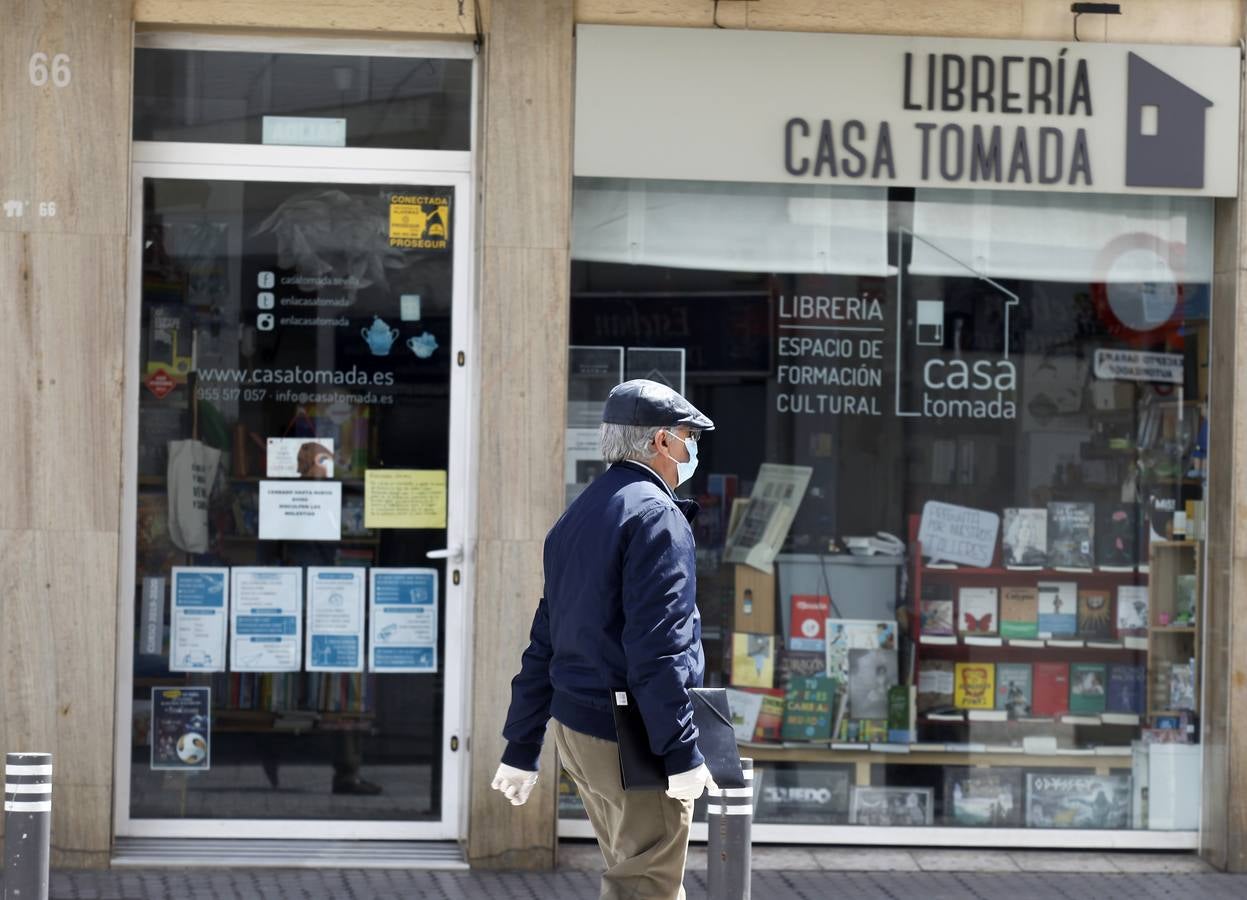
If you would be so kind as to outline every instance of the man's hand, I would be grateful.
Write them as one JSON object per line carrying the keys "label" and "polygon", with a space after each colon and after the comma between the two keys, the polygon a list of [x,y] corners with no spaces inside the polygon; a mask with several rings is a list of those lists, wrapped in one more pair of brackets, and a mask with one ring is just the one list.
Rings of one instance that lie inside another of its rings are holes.
{"label": "man's hand", "polygon": [[707,767],[703,764],[694,769],[669,776],[669,784],[666,794],[674,799],[694,801],[698,799],[707,788],[718,789]]}
{"label": "man's hand", "polygon": [[522,770],[500,763],[490,787],[503,793],[513,806],[521,806],[526,802],[538,779],[538,772]]}

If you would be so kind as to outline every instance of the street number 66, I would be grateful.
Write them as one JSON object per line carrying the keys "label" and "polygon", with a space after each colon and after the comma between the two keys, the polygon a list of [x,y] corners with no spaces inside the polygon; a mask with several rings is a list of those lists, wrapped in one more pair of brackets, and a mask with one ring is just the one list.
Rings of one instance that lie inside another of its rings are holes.
{"label": "street number 66", "polygon": [[41,52],[35,52],[30,58],[28,65],[28,73],[31,84],[37,87],[41,87],[47,84],[50,78],[53,85],[59,88],[67,86],[71,80],[70,60],[67,54],[59,53],[51,57],[50,64],[48,54]]}

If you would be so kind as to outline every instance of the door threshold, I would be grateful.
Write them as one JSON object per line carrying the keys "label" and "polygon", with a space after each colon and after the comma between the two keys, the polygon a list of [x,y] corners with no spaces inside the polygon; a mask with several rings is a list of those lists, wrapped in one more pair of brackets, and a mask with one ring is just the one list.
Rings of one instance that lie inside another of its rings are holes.
{"label": "door threshold", "polygon": [[120,837],[114,841],[111,865],[118,868],[201,867],[321,869],[325,868],[463,870],[468,868],[459,844],[448,841],[364,841],[297,839],[142,838]]}

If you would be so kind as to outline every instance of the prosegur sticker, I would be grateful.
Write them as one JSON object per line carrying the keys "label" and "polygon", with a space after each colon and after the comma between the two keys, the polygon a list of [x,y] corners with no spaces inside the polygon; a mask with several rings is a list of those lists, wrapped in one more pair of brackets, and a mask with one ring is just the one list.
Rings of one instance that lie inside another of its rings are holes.
{"label": "prosegur sticker", "polygon": [[451,193],[414,193],[394,194],[390,196],[389,219],[389,242],[392,247],[432,250],[446,250],[449,246]]}

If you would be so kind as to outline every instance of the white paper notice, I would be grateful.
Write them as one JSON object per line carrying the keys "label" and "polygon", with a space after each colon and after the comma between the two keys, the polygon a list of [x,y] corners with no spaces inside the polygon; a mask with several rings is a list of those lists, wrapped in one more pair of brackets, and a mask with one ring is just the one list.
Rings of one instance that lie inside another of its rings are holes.
{"label": "white paper notice", "polygon": [[369,570],[371,614],[369,671],[378,672],[432,673],[437,671],[438,599],[438,571],[434,569],[374,569]]}
{"label": "white paper notice", "polygon": [[231,672],[282,672],[299,671],[301,666],[302,600],[301,570],[297,568],[267,567],[234,567],[231,573]]}
{"label": "white paper notice", "polygon": [[978,567],[990,567],[994,555],[999,527],[999,516],[995,513],[934,501],[928,501],[924,504],[919,533],[922,554],[933,561],[953,562]]}
{"label": "white paper notice", "polygon": [[261,481],[259,487],[259,539],[266,540],[340,541],[341,537],[341,483],[330,481]]}
{"label": "white paper notice", "polygon": [[307,616],[306,667],[307,671],[358,672],[363,671],[364,631],[365,570],[361,568],[328,568],[308,567],[307,572]]}
{"label": "white paper notice", "polygon": [[228,605],[229,570],[225,568],[204,568],[174,567],[172,571],[171,638],[169,671],[225,672]]}

